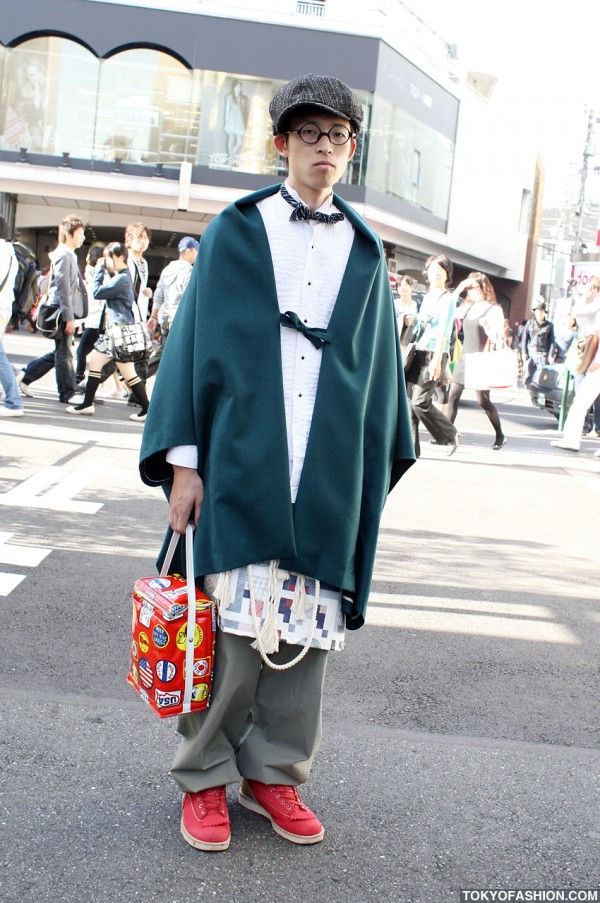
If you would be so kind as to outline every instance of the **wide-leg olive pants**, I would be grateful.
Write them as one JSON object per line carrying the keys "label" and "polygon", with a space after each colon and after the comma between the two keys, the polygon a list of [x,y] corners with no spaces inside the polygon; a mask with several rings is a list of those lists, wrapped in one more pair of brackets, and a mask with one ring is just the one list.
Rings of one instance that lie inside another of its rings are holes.
{"label": "wide-leg olive pants", "polygon": [[[298,664],[285,671],[275,671],[264,665],[259,653],[251,647],[252,639],[218,632],[212,702],[208,710],[184,715],[178,719],[178,731],[183,737],[170,772],[183,792],[194,792],[239,781],[244,777],[269,784],[298,785],[306,781],[321,741],[322,696],[327,658],[326,650],[311,649]],[[276,664],[286,663],[298,655],[300,647],[287,644],[271,657]]]}

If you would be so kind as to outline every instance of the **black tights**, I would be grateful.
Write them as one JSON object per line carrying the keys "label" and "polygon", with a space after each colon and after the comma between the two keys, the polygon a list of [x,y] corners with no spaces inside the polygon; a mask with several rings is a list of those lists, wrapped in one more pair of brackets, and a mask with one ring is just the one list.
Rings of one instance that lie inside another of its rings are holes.
{"label": "black tights", "polygon": [[[483,409],[491,423],[495,431],[496,437],[496,441],[500,442],[504,437],[497,408],[492,402],[490,398],[490,390],[477,390],[476,394],[479,405]],[[447,409],[447,417],[453,423],[455,421],[460,400],[464,387],[458,383],[452,383],[450,387],[449,397]]]}

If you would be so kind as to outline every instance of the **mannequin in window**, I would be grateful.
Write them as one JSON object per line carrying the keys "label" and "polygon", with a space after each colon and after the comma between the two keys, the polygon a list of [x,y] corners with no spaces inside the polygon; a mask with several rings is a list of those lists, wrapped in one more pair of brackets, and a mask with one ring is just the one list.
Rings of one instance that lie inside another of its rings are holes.
{"label": "mannequin in window", "polygon": [[225,100],[224,128],[227,138],[227,153],[229,157],[235,157],[240,153],[244,139],[248,116],[249,100],[243,93],[243,88],[241,80],[235,80],[232,84],[230,91]]}

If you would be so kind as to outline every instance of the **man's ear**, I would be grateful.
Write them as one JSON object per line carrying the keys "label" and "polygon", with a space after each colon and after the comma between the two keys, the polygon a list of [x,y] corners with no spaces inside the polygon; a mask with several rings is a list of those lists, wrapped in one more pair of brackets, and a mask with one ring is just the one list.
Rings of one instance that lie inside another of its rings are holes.
{"label": "man's ear", "polygon": [[289,154],[287,146],[287,136],[284,134],[276,134],[273,138],[274,143],[275,147],[281,156],[288,157]]}

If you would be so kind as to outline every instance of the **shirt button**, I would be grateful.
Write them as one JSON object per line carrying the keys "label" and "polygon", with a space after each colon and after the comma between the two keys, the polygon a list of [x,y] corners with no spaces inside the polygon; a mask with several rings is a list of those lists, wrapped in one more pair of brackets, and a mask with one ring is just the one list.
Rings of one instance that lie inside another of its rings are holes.
{"label": "shirt button", "polygon": [[309,280],[308,285],[310,286],[312,284]]}

